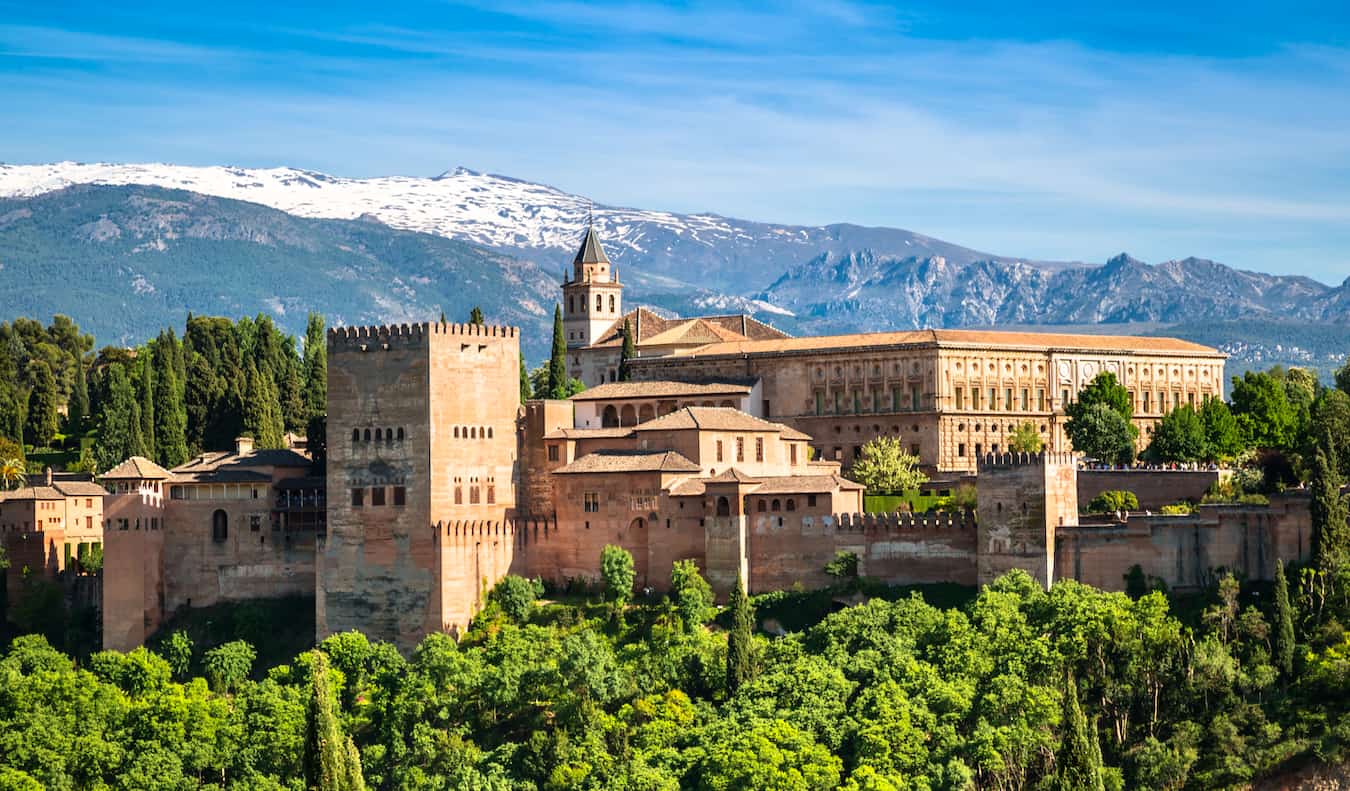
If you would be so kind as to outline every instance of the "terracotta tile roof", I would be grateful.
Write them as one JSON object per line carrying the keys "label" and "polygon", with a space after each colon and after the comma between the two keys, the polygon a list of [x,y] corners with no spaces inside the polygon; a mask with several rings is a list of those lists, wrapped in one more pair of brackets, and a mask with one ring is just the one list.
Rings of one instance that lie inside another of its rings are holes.
{"label": "terracotta tile roof", "polygon": [[[735,481],[756,484],[748,493],[752,495],[771,495],[832,493],[838,491],[859,491],[863,489],[861,485],[836,475],[812,475],[751,477],[730,469],[736,474]],[[701,496],[705,494],[708,484],[726,483],[731,481],[726,472],[713,478],[699,478],[680,481],[669,489],[670,496]]]}
{"label": "terracotta tile roof", "polygon": [[58,481],[53,481],[53,488],[67,497],[91,497],[104,495],[108,492],[100,485],[89,481]]}
{"label": "terracotta tile roof", "polygon": [[733,408],[723,407],[694,407],[690,406],[635,426],[635,431],[670,430],[711,430],[736,431],[772,432],[781,434],[784,439],[809,440],[810,436],[790,427],[762,419]]}
{"label": "terracotta tile roof", "polygon": [[554,474],[595,473],[659,472],[699,472],[701,467],[675,451],[612,450],[602,450],[585,455],[565,466],[554,471]]}
{"label": "terracotta tile roof", "polygon": [[308,468],[311,462],[304,456],[289,449],[258,449],[242,454],[231,452],[214,452],[203,454],[171,470],[172,481],[183,483],[221,483],[266,482],[271,480],[271,476],[257,469],[265,467]]}
{"label": "terracotta tile roof", "polygon": [[635,342],[638,346],[689,343],[712,343],[748,340],[753,341],[789,338],[787,334],[749,316],[741,314],[677,318],[664,318],[645,308],[639,307],[621,317],[597,338],[592,347],[618,346],[622,344],[622,329],[626,319],[636,334]]}
{"label": "terracotta tile roof", "polygon": [[673,381],[629,381],[602,384],[572,396],[571,401],[588,401],[633,398],[651,398],[692,396],[747,395],[752,391],[752,387],[746,384],[725,382],[695,383]]}
{"label": "terracotta tile roof", "polygon": [[733,467],[731,467],[721,473],[709,478],[703,479],[705,483],[749,483],[757,481],[753,477]]}
{"label": "terracotta tile roof", "polygon": [[565,428],[552,431],[545,434],[543,439],[595,439],[624,438],[633,435],[633,427],[623,427],[621,428]]}
{"label": "terracotta tile roof", "polygon": [[10,491],[0,492],[0,501],[43,500],[61,500],[66,497],[55,488],[43,485],[44,486],[28,486]]}
{"label": "terracotta tile roof", "polygon": [[820,351],[912,345],[963,347],[967,346],[1044,349],[1048,347],[1083,351],[1160,352],[1221,356],[1220,352],[1210,347],[1174,338],[979,330],[927,330],[791,338],[757,341],[735,341],[712,344],[694,349],[677,351],[675,355],[692,356],[738,355],[803,351]]}
{"label": "terracotta tile roof", "polygon": [[139,456],[133,456],[99,476],[103,479],[114,480],[126,480],[130,479],[143,480],[163,480],[171,477],[172,473],[149,459]]}

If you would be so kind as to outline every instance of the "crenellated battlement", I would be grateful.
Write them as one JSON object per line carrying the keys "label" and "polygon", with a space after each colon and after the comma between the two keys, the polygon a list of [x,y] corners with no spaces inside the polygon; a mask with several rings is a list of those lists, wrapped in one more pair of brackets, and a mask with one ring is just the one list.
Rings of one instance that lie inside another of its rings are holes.
{"label": "crenellated battlement", "polygon": [[841,531],[860,531],[945,530],[976,529],[975,513],[968,511],[956,512],[939,512],[928,514],[918,514],[906,512],[880,513],[858,513],[833,515],[835,529]]}
{"label": "crenellated battlement", "polygon": [[430,335],[460,337],[480,339],[515,339],[519,337],[519,328],[501,325],[481,325],[469,323],[421,322],[423,323],[358,326],[346,326],[330,328],[327,335],[329,348],[334,351],[350,350],[369,351],[373,348],[413,348],[421,346]]}
{"label": "crenellated battlement", "polygon": [[977,470],[1017,467],[1044,466],[1051,464],[1066,465],[1076,465],[1078,456],[1074,453],[1067,451],[1046,451],[1038,453],[1012,453],[986,454],[977,458]]}
{"label": "crenellated battlement", "polygon": [[498,520],[439,520],[432,528],[437,535],[454,538],[491,537],[513,536],[521,533],[548,534],[557,532],[558,528],[555,518],[510,518]]}

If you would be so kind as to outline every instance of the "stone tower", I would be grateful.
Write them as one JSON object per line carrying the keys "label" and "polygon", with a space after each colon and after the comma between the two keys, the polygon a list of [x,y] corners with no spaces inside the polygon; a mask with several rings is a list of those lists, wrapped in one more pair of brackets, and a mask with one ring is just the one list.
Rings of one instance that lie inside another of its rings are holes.
{"label": "stone tower", "polygon": [[1039,454],[1016,454],[988,455],[978,460],[977,497],[977,581],[981,586],[1014,568],[1024,569],[1048,588],[1054,580],[1055,534],[1057,527],[1077,524],[1076,456],[1063,452],[1046,452]]}
{"label": "stone tower", "polygon": [[467,562],[436,525],[501,525],[514,505],[519,368],[518,330],[506,327],[435,323],[427,324],[333,329],[328,333],[328,532],[316,551],[316,638],[355,628],[409,651],[426,633],[462,628],[478,605],[483,585],[494,583],[497,569],[459,567]]}
{"label": "stone tower", "polygon": [[600,339],[603,333],[622,317],[622,285],[619,281],[617,271],[610,263],[600,243],[593,226],[589,224],[573,263],[570,278],[562,284],[564,320],[568,349],[584,347]]}

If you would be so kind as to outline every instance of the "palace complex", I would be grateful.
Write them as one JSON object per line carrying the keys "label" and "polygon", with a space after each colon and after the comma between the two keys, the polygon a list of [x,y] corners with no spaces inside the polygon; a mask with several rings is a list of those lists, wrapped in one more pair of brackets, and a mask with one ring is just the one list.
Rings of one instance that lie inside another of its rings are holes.
{"label": "palace complex", "polygon": [[[942,330],[793,338],[746,316],[665,319],[643,309],[624,313],[621,282],[590,228],[562,287],[569,368],[591,388],[567,401],[519,401],[520,341],[516,328],[443,322],[329,330],[326,474],[313,478],[308,457],[292,451],[254,450],[246,439],[231,453],[206,454],[170,471],[136,458],[104,474],[101,534],[105,552],[103,610],[105,646],[123,649],[138,645],[178,608],[285,594],[314,594],[318,638],[354,628],[408,650],[428,632],[463,630],[494,583],[508,572],[558,582],[598,578],[601,548],[613,543],[634,555],[638,588],[664,591],[675,560],[694,559],[720,597],[742,579],[752,593],[829,583],[823,567],[841,551],[857,555],[859,573],[893,584],[983,583],[1012,568],[1025,569],[1045,584],[1064,576],[1119,590],[1131,566],[1180,588],[1204,585],[1220,567],[1268,580],[1278,560],[1306,558],[1311,530],[1305,495],[1290,492],[1266,506],[1205,506],[1188,518],[1139,513],[1087,521],[1077,507],[1103,481],[1081,468],[1063,433],[1064,407],[1099,371],[1113,371],[1130,390],[1144,435],[1167,409],[1222,394],[1224,355],[1173,339]],[[848,479],[848,467],[868,438],[898,436],[934,471],[975,483],[978,508],[954,513],[865,513],[862,487]],[[1199,496],[1218,473],[1117,473],[1140,477],[1112,487],[1138,489],[1158,504]],[[1007,435],[1027,420],[1047,439],[1047,453],[1007,454]],[[625,318],[635,338],[630,381],[617,381]],[[0,524],[10,518],[8,499],[0,507]]]}

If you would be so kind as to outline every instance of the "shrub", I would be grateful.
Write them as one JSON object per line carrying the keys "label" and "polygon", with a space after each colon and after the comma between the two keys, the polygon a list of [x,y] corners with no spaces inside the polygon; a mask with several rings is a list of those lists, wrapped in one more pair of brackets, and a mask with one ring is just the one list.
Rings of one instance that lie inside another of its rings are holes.
{"label": "shrub", "polygon": [[1189,515],[1194,513],[1195,507],[1191,503],[1183,502],[1168,504],[1161,507],[1160,512],[1163,515]]}
{"label": "shrub", "polygon": [[517,575],[505,575],[489,593],[489,600],[496,603],[509,618],[518,623],[527,621],[532,611],[537,595],[535,588],[531,582]]}
{"label": "shrub", "polygon": [[706,622],[711,615],[714,598],[712,588],[701,575],[695,560],[680,560],[673,564],[671,578],[671,598],[686,629],[692,629]]}
{"label": "shrub", "polygon": [[855,552],[838,551],[835,556],[824,568],[826,574],[839,579],[855,578],[858,574],[859,557]]}
{"label": "shrub", "polygon": [[635,580],[635,569],[633,557],[629,552],[615,545],[606,545],[601,552],[601,574],[604,582],[606,598],[621,605],[627,602],[631,597]]}
{"label": "shrub", "polygon": [[1129,491],[1117,490],[1109,490],[1101,493],[1092,499],[1088,506],[1088,513],[1112,513],[1124,510],[1139,510],[1139,503],[1135,494]]}

